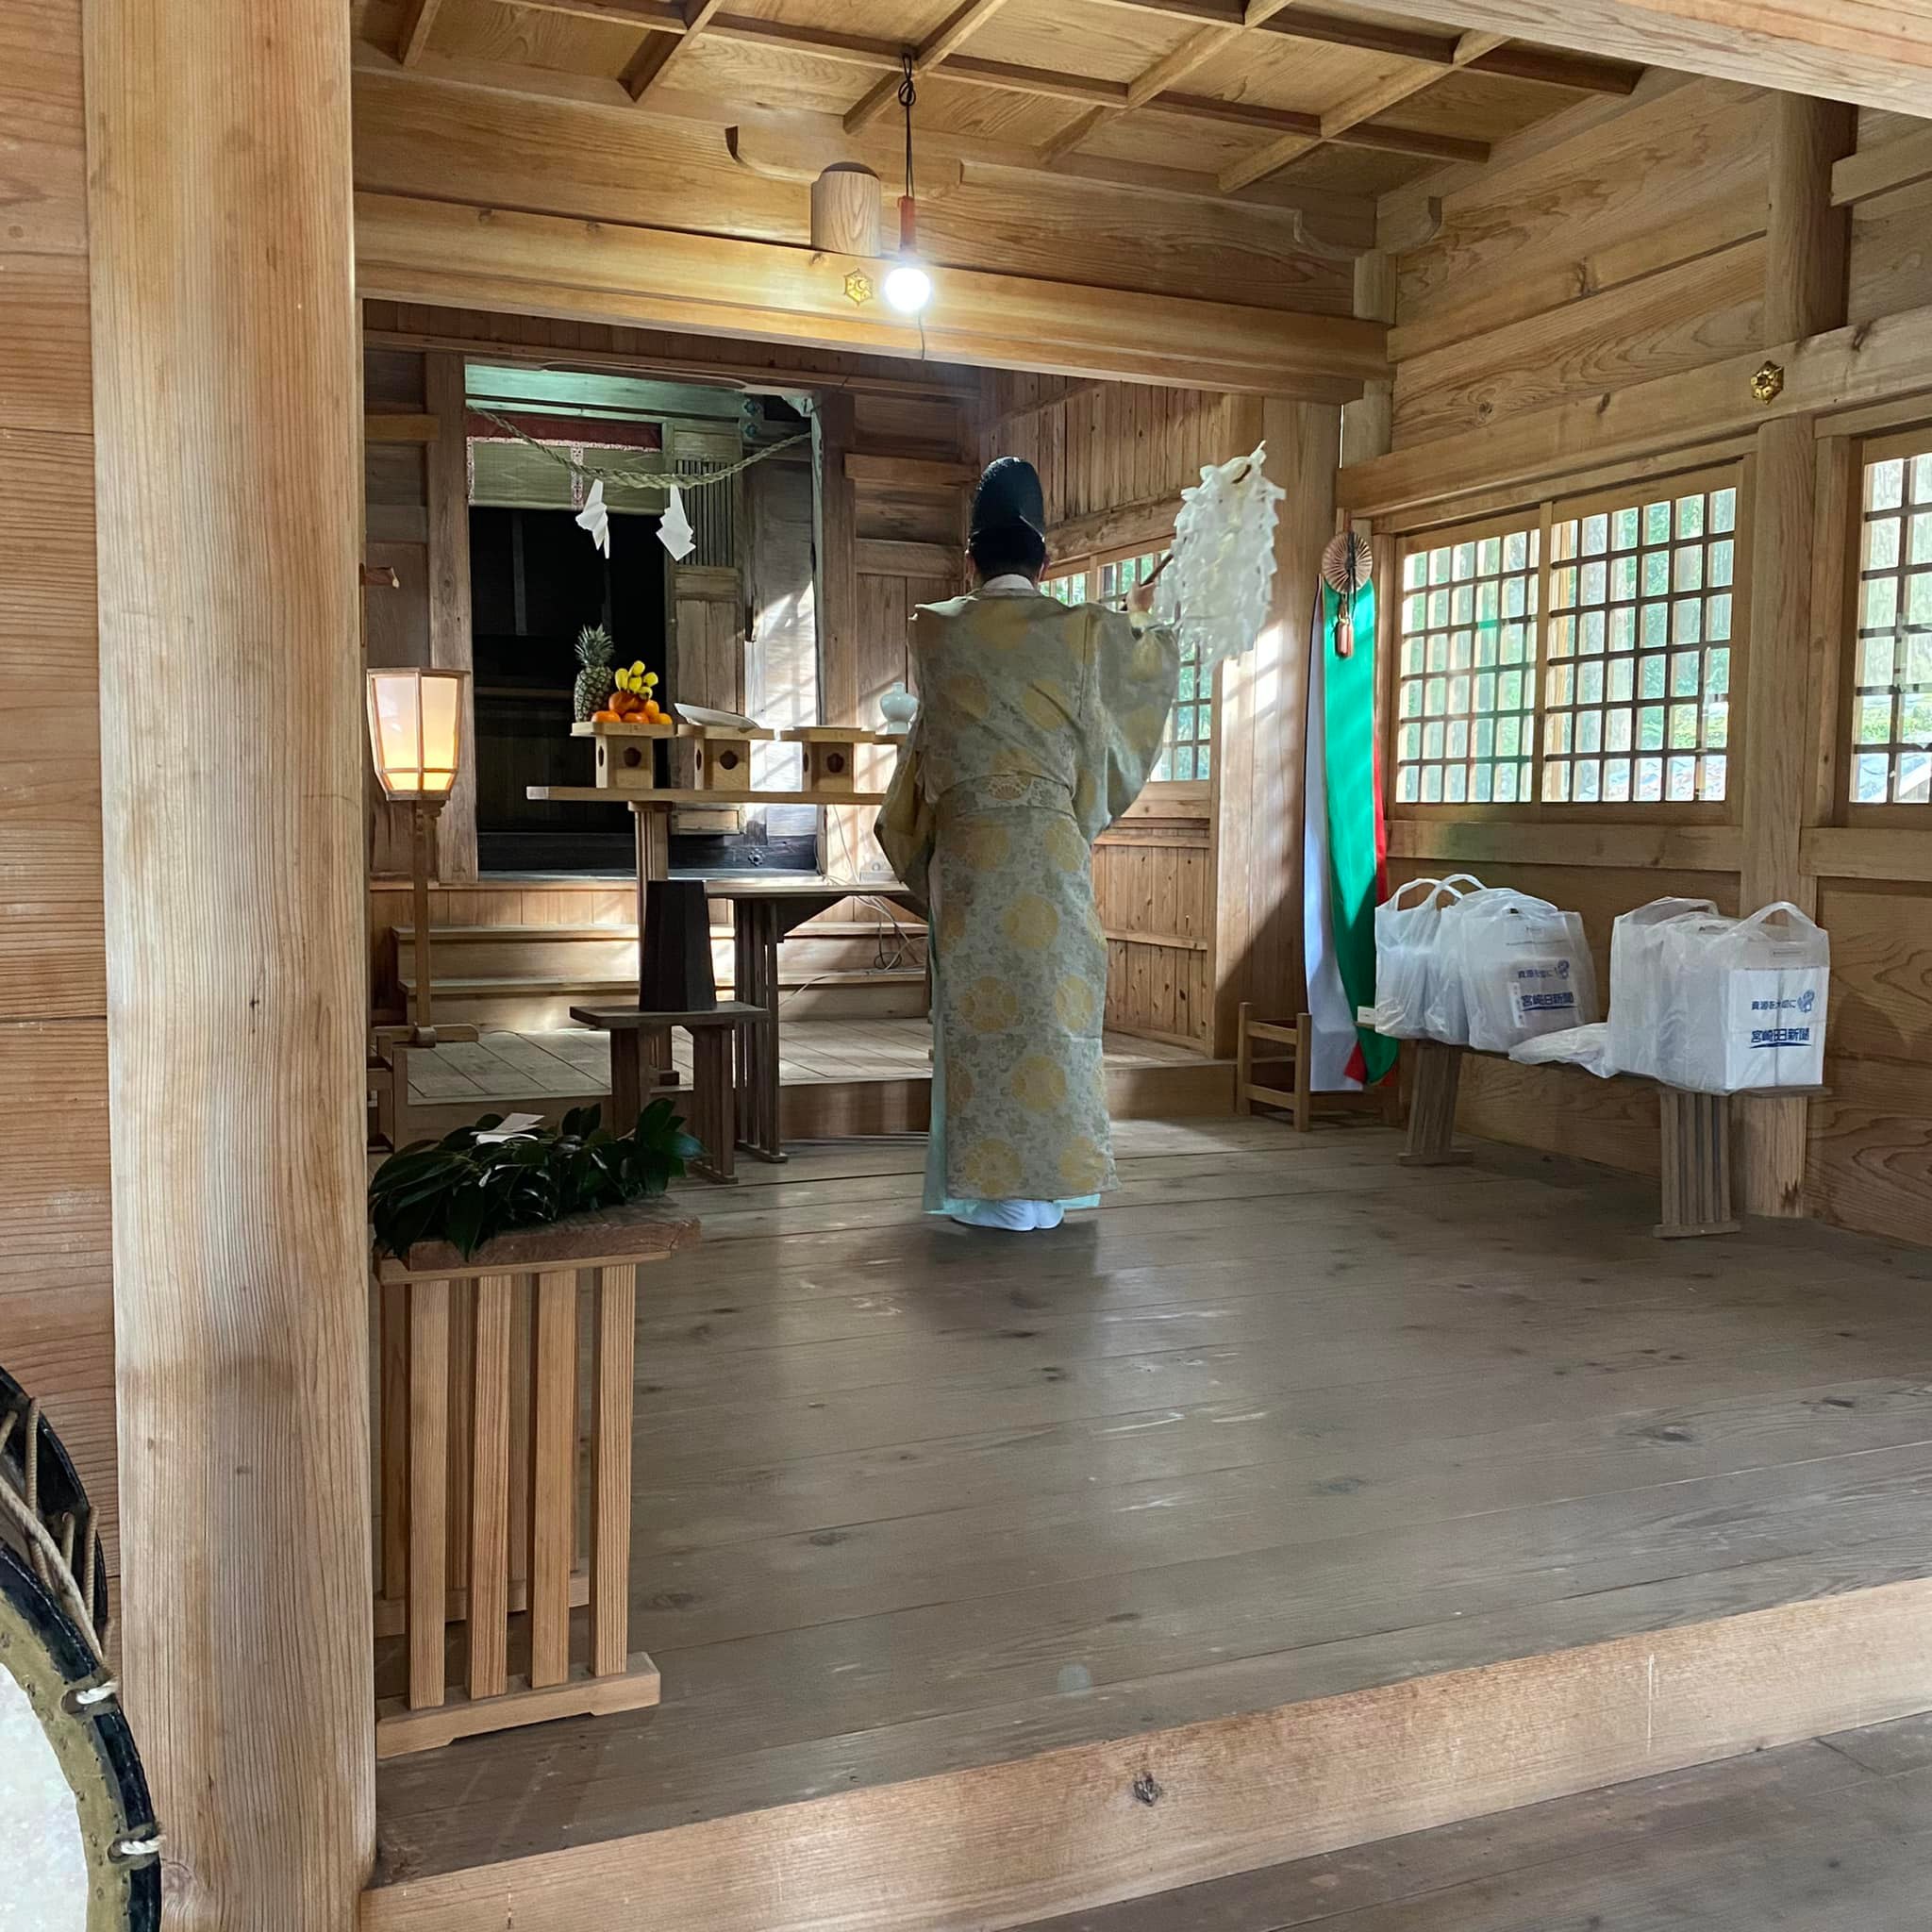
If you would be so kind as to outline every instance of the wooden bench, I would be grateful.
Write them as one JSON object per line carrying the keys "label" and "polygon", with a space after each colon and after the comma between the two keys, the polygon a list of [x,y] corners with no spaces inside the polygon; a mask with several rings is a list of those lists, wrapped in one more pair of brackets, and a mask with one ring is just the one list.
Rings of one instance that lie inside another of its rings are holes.
{"label": "wooden bench", "polygon": [[611,1053],[609,1123],[615,1131],[627,1131],[658,1086],[670,1063],[669,1038],[674,1027],[691,1034],[694,1067],[686,1124],[705,1149],[692,1172],[720,1184],[736,1184],[737,1109],[734,1044],[741,1034],[773,1024],[767,1008],[739,1001],[722,1001],[712,1007],[673,1011],[629,1007],[572,1007],[572,1019],[609,1035]]}
{"label": "wooden bench", "polygon": [[[1830,1090],[1822,1087],[1762,1089],[1728,1095],[1684,1090],[1646,1080],[1658,1088],[1660,1106],[1660,1219],[1652,1231],[1658,1239],[1678,1239],[1736,1233],[1742,1224],[1734,1213],[1731,1177],[1730,1103],[1790,1100],[1825,1096]],[[1405,1166],[1435,1166],[1464,1163],[1473,1157],[1453,1144],[1463,1057],[1477,1050],[1428,1041],[1405,1041],[1411,1072],[1406,1151],[1398,1158]],[[1618,1074],[1614,1079],[1645,1079],[1642,1075]],[[1507,1055],[1489,1054],[1484,1057],[1506,1059]]]}

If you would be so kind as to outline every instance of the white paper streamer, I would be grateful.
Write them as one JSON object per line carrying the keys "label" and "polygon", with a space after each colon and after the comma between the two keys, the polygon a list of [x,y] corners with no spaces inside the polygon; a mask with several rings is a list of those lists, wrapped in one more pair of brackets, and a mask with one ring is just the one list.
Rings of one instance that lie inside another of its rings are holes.
{"label": "white paper streamer", "polygon": [[1247,457],[1202,469],[1200,484],[1186,489],[1175,526],[1173,560],[1156,585],[1155,615],[1178,628],[1183,644],[1194,644],[1204,673],[1224,658],[1248,653],[1266,622],[1274,566],[1274,540],[1283,491],[1264,474],[1265,443]]}
{"label": "white paper streamer", "polygon": [[608,512],[604,499],[602,478],[593,481],[587,495],[584,508],[575,518],[576,525],[589,532],[595,546],[607,559],[610,554]]}
{"label": "white paper streamer", "polygon": [[658,534],[661,542],[674,559],[681,561],[696,548],[694,531],[686,511],[681,490],[674,484],[670,489],[667,507],[660,520]]}

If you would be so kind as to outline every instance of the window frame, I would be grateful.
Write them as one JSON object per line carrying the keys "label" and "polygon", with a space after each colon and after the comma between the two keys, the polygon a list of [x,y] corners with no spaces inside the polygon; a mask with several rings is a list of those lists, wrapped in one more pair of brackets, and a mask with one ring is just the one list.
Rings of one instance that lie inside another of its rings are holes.
{"label": "window frame", "polygon": [[[1567,494],[1548,494],[1507,511],[1393,532],[1393,557],[1378,641],[1387,668],[1380,709],[1386,815],[1392,821],[1578,824],[1735,824],[1740,822],[1750,643],[1751,518],[1755,486],[1755,459],[1745,456]],[[1721,800],[1552,801],[1543,797],[1546,741],[1548,649],[1555,528],[1560,523],[1669,498],[1735,487],[1739,505],[1734,527],[1733,598],[1725,797]],[[1401,607],[1407,557],[1417,552],[1527,530],[1538,538],[1536,612],[1531,625],[1534,704],[1530,797],[1524,801],[1400,801],[1395,797],[1399,731]]]}
{"label": "window frame", "polygon": [[1932,456],[1932,419],[1917,425],[1852,439],[1845,512],[1845,536],[1836,724],[1833,739],[1835,760],[1828,822],[1849,827],[1909,828],[1932,833],[1932,804],[1903,804],[1889,800],[1881,804],[1858,803],[1853,796],[1858,749],[1856,735],[1858,684],[1857,675],[1864,584],[1865,476],[1871,465],[1892,459]]}

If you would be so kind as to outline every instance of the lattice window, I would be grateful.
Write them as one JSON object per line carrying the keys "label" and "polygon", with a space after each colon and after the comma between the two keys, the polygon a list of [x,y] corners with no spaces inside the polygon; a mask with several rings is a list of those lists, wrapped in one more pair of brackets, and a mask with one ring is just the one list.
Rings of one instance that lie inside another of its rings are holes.
{"label": "lattice window", "polygon": [[1738,491],[1735,482],[1707,479],[1651,496],[1588,507],[1553,522],[1544,670],[1541,795],[1547,801],[1583,804],[1721,801],[1725,798],[1737,563]]}
{"label": "lattice window", "polygon": [[[1211,673],[1202,673],[1196,644],[1182,643],[1178,699],[1168,722],[1162,750],[1152,774],[1153,781],[1194,781],[1211,778],[1214,726],[1213,681]],[[1077,604],[1091,600],[1124,609],[1128,591],[1153,574],[1163,553],[1154,551],[1086,564],[1083,568],[1042,580],[1041,590],[1063,603]]]}
{"label": "lattice window", "polygon": [[1533,797],[1531,768],[1535,752],[1536,641],[1541,532],[1533,526],[1454,536],[1407,549],[1403,561],[1396,696],[1395,799],[1408,804],[1515,803]]}
{"label": "lattice window", "polygon": [[1857,596],[1856,659],[1851,704],[1850,804],[1860,806],[1923,806],[1932,803],[1932,431],[1914,438],[1918,448],[1893,446],[1867,458],[1863,472],[1860,567]]}
{"label": "lattice window", "polygon": [[[1213,728],[1212,674],[1202,675],[1197,644],[1186,641],[1182,644],[1177,701],[1168,720],[1162,749],[1152,774],[1153,782],[1206,780],[1211,776]],[[1156,550],[1101,563],[1097,573],[1097,601],[1124,609],[1129,591],[1151,576],[1164,553]]]}

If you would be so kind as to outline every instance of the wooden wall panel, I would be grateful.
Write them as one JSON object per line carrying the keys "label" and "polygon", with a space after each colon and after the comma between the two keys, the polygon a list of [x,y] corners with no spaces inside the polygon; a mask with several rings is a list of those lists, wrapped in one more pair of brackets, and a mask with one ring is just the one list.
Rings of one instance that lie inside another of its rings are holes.
{"label": "wooden wall panel", "polygon": [[1526,410],[1688,369],[1763,345],[1765,260],[1762,238],[1754,238],[1674,266],[1401,362],[1395,387],[1394,435],[1405,445],[1475,428]]}
{"label": "wooden wall panel", "polygon": [[[1932,1069],[1932,889],[1923,885],[1827,881],[1820,895],[1820,910],[1832,937],[1834,983],[1828,1039],[1833,1058],[1876,1059]],[[1925,1112],[1932,1116],[1932,1073],[1928,1073]]]}
{"label": "wooden wall panel", "polygon": [[1214,1008],[1212,961],[1214,891],[1212,830],[1204,801],[1198,813],[1136,816],[1103,836],[1093,851],[1095,903],[1108,941],[1107,1024],[1115,1031],[1203,1048],[1211,1041]]}
{"label": "wooden wall panel", "polygon": [[1847,321],[1857,324],[1932,303],[1932,181],[1921,181],[1857,205],[1853,212]]}
{"label": "wooden wall panel", "polygon": [[1807,1185],[1818,1212],[1845,1224],[1922,1243],[1932,1242],[1932,885],[1826,880],[1819,892],[1820,918],[1832,937],[1833,991],[1827,1036],[1828,1101],[1813,1105]]}
{"label": "wooden wall panel", "polygon": [[[0,10],[0,1363],[45,1401],[47,1417],[73,1453],[102,1519],[110,1568],[118,1570],[113,1326],[108,1187],[93,457],[79,0],[15,0]],[[140,703],[133,691],[107,693],[108,703]]]}
{"label": "wooden wall panel", "polygon": [[996,373],[989,375],[981,458],[1009,454],[1031,460],[1041,472],[1054,548],[1059,556],[1116,548],[1141,541],[1143,532],[1169,532],[1182,489],[1197,482],[1202,465],[1224,461],[1253,446],[1241,440],[1255,412],[1240,399],[1216,391],[1164,389],[1111,382],[1069,383],[1063,379]]}
{"label": "wooden wall panel", "polygon": [[[1758,92],[1715,81],[1674,90],[1588,126],[1573,139],[1490,171],[1444,195],[1442,229],[1428,244],[1400,258],[1398,322],[1406,327],[1468,311],[1476,327],[1487,329],[1554,306],[1550,270],[1568,268],[1571,295],[1581,295],[1593,284],[1590,262],[1606,251],[1671,239],[1683,259],[1752,231],[1727,211],[1763,201],[1769,150],[1769,125]],[[1711,236],[1701,248],[1690,245],[1701,229]]]}

